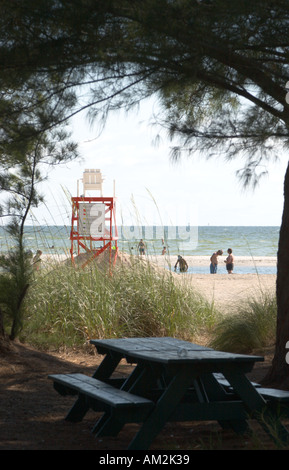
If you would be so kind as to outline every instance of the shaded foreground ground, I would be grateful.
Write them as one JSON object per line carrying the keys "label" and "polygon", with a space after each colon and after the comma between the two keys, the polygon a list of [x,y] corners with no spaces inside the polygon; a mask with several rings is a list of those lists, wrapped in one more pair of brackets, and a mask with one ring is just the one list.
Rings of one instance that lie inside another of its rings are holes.
{"label": "shaded foreground ground", "polygon": [[[90,354],[84,354],[76,351],[63,354],[47,354],[36,350],[28,346],[15,344],[13,350],[0,355],[0,450],[97,450],[101,451],[112,450],[125,450],[132,437],[138,429],[138,425],[127,425],[117,438],[109,438],[97,439],[91,433],[92,426],[96,423],[97,414],[90,411],[81,423],[67,423],[64,418],[74,401],[74,397],[62,397],[54,391],[52,383],[47,377],[51,373],[85,372],[89,374],[93,372],[101,359],[92,349]],[[229,431],[223,431],[217,423],[209,422],[199,423],[194,422],[185,424],[173,423],[167,424],[149,450],[184,450],[223,449],[266,449],[275,448],[271,441],[258,424],[253,425],[254,433],[253,437],[244,436],[240,437]],[[271,359],[271,352],[267,352],[265,363],[257,363],[253,373],[249,376],[251,380],[260,381],[265,374]],[[126,372],[130,368],[124,363],[121,367],[121,372]]]}

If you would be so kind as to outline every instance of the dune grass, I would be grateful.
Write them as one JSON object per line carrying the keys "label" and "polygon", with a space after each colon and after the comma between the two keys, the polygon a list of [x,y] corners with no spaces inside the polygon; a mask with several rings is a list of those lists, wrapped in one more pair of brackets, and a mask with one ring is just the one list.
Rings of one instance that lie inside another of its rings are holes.
{"label": "dune grass", "polygon": [[81,346],[93,338],[152,336],[173,336],[192,341],[203,329],[210,329],[215,322],[216,312],[206,300],[191,288],[175,281],[172,274],[164,270],[160,270],[135,258],[132,265],[121,265],[114,269],[112,275],[107,271],[101,270],[92,263],[84,269],[76,269],[70,266],[59,264],[38,274],[33,287],[29,292],[25,307],[25,324],[22,334],[22,338],[39,347]]}
{"label": "dune grass", "polygon": [[276,296],[261,291],[259,296],[254,298],[250,298],[243,302],[239,305],[237,311],[230,315],[225,315],[221,320],[217,322],[213,330],[210,346],[216,349],[230,352],[241,353],[247,353],[273,345],[275,340],[277,311]]}
{"label": "dune grass", "polygon": [[76,269],[71,266],[58,263],[38,273],[33,286],[30,290],[26,299],[24,325],[21,335],[22,339],[40,348],[80,347],[87,344],[91,338],[162,336],[172,336],[195,342],[201,342],[218,350],[239,353],[247,353],[270,346],[274,343],[276,327],[276,296],[261,292],[259,296],[241,303],[233,314],[220,315],[216,308],[206,300],[187,283],[177,282],[172,273],[154,266],[135,257],[131,257],[132,264],[127,265],[123,264],[114,269],[112,275],[92,263],[84,269]]}

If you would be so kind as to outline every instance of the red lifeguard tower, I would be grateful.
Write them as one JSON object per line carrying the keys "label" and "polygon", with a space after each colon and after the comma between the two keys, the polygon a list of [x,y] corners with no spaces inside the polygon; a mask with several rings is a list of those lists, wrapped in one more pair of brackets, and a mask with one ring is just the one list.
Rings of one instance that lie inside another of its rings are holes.
{"label": "red lifeguard tower", "polygon": [[[84,267],[96,258],[103,253],[107,254],[110,265],[116,261],[118,250],[117,244],[118,236],[116,221],[115,203],[116,203],[115,195],[112,197],[103,197],[102,190],[103,179],[100,170],[90,170],[86,169],[83,174],[82,182],[83,184],[83,195],[79,196],[79,179],[77,182],[77,197],[72,197],[72,218],[70,238],[71,242],[71,248],[70,250],[72,262],[75,262],[74,253],[81,259],[80,254],[90,255],[83,257],[85,259],[81,265]],[[101,196],[86,196],[86,191],[99,191]]]}

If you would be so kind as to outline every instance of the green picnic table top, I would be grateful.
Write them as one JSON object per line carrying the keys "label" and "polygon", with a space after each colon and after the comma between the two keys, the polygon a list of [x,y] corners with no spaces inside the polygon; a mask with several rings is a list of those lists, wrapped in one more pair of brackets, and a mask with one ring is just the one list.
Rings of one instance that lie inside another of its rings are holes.
{"label": "green picnic table top", "polygon": [[264,361],[263,356],[253,356],[217,351],[211,348],[170,337],[149,337],[147,338],[132,338],[110,339],[95,339],[90,341],[97,349],[101,354],[109,351],[113,351],[122,354],[130,359],[141,360],[166,364],[197,363],[204,363],[208,364],[217,363],[230,363],[234,362],[245,363],[249,363],[253,364],[258,361]]}

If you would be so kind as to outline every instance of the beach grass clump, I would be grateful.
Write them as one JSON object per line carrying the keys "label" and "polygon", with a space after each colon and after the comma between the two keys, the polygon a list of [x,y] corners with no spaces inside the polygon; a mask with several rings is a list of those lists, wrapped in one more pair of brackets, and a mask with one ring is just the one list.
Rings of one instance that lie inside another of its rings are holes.
{"label": "beach grass clump", "polygon": [[92,338],[155,336],[174,336],[190,340],[204,328],[210,327],[214,322],[214,311],[209,303],[190,287],[175,281],[173,275],[165,270],[161,270],[136,259],[132,264],[121,264],[112,271],[100,269],[92,262],[84,269],[77,269],[69,265],[59,265],[38,274],[33,287],[29,292],[26,304],[26,319],[22,337],[31,344],[45,347],[53,345],[56,347],[86,344]]}
{"label": "beach grass clump", "polygon": [[277,311],[276,296],[262,292],[259,297],[254,298],[250,298],[240,304],[235,312],[230,315],[226,315],[217,322],[213,330],[213,335],[210,346],[216,349],[229,352],[240,353],[248,353],[266,347],[273,346],[275,339]]}
{"label": "beach grass clump", "polygon": [[191,338],[201,328],[210,324],[213,320],[214,312],[212,312],[210,304],[190,287],[176,281],[173,274],[148,263],[142,262],[136,259],[130,269],[122,265],[114,279],[115,290],[118,294],[117,299],[119,303],[121,319],[125,334],[131,334],[135,336],[154,336],[158,335],[186,337]]}
{"label": "beach grass clump", "polygon": [[[109,331],[109,311],[110,303],[108,299],[110,295],[110,290],[98,270],[82,270],[69,266],[63,266],[59,264],[48,270],[39,273],[32,289],[30,289],[26,305],[26,322],[22,333],[31,344],[46,347],[53,346],[57,348],[63,345],[69,347],[83,343],[88,336],[93,324],[97,323],[99,334],[107,328]],[[100,312],[104,314],[100,319]]]}

